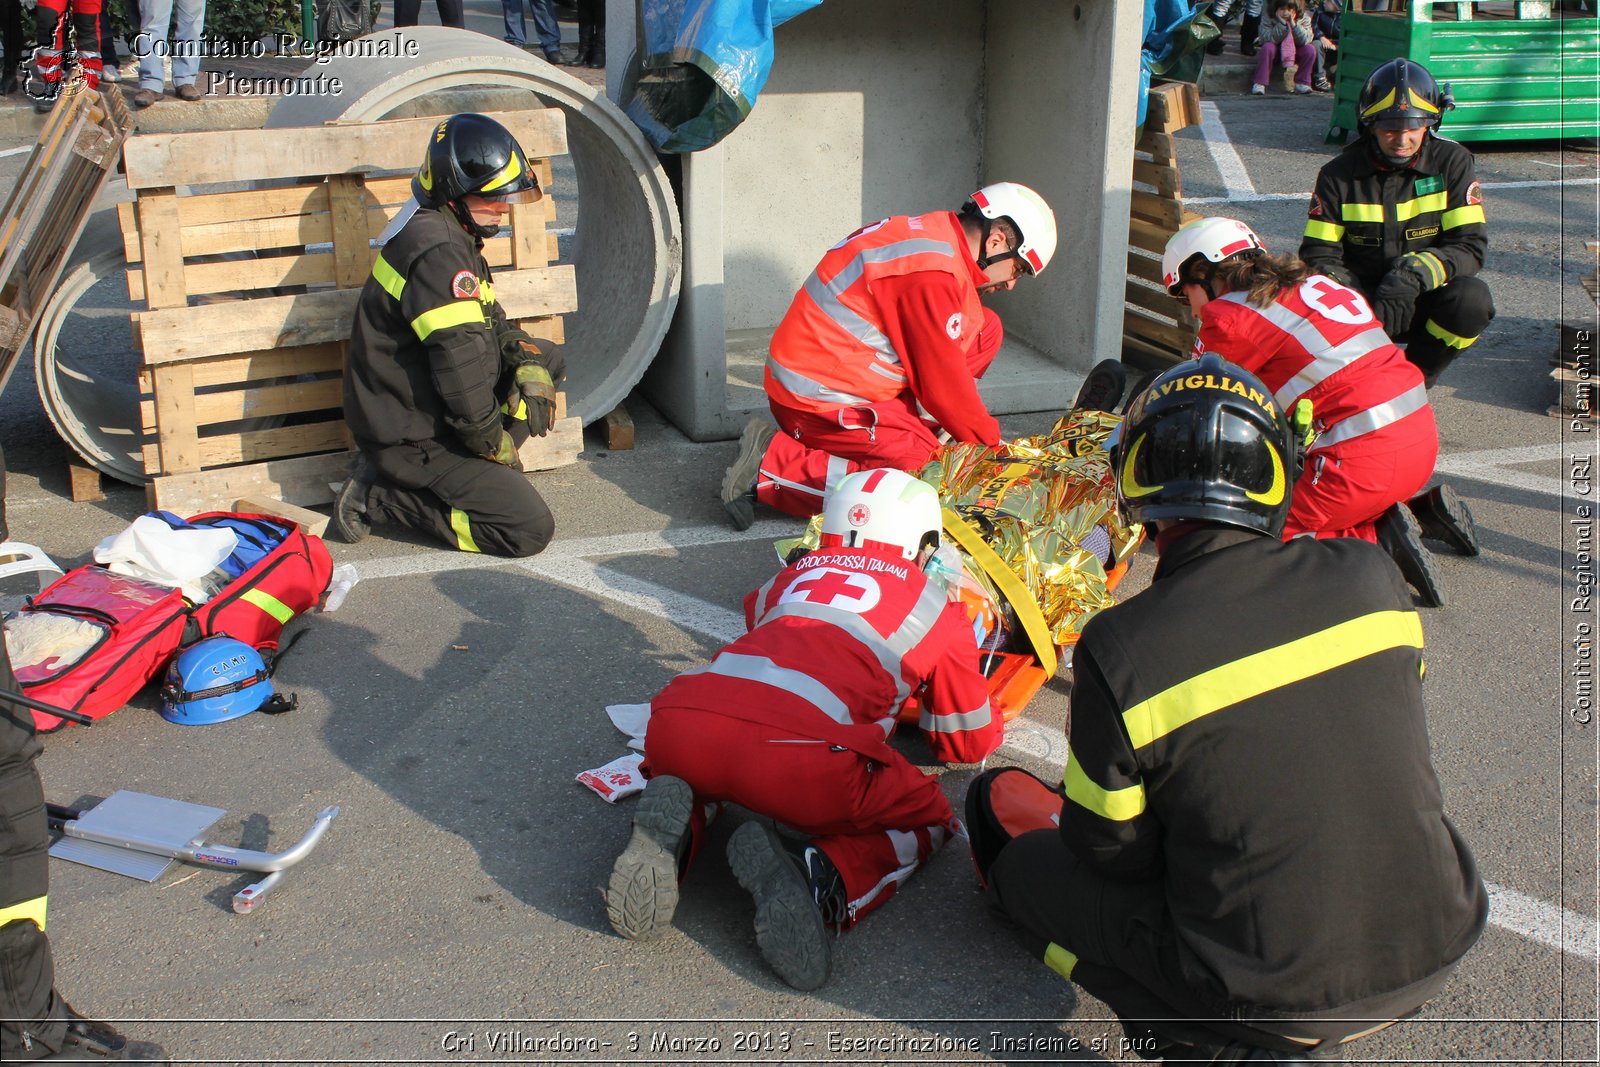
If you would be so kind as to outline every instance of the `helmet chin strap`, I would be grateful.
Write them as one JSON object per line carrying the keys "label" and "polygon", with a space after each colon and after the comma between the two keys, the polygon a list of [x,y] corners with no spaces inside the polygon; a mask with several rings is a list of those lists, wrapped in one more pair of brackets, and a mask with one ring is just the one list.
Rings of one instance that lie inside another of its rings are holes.
{"label": "helmet chin strap", "polygon": [[461,224],[469,233],[478,238],[483,239],[491,238],[498,234],[500,227],[498,223],[492,226],[487,226],[476,222],[463,200],[453,200],[448,202],[451,209]]}

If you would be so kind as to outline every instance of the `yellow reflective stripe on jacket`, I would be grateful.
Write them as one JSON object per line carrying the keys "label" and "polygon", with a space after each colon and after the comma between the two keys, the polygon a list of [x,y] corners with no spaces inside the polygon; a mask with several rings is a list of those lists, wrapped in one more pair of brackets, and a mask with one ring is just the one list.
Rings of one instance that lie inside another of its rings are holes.
{"label": "yellow reflective stripe on jacket", "polygon": [[1135,749],[1139,749],[1208,714],[1389,649],[1409,647],[1421,649],[1424,643],[1419,617],[1415,611],[1390,610],[1368,614],[1213,669],[1178,684],[1123,712],[1126,730]]}
{"label": "yellow reflective stripe on jacket", "polygon": [[1465,349],[1475,343],[1477,337],[1468,338],[1462,337],[1446,329],[1430,318],[1425,323],[1426,332],[1451,347],[1458,349]]}
{"label": "yellow reflective stripe on jacket", "polygon": [[1383,223],[1383,204],[1346,203],[1341,205],[1341,219],[1346,222]]}
{"label": "yellow reflective stripe on jacket", "polygon": [[472,323],[486,323],[481,303],[475,298],[455,301],[424,313],[413,320],[411,324],[419,340],[425,340],[432,333],[440,329]]}
{"label": "yellow reflective stripe on jacket", "polygon": [[37,925],[41,932],[46,928],[47,896],[40,896],[0,909],[0,928],[15,922],[32,921]]}
{"label": "yellow reflective stripe on jacket", "polygon": [[1443,286],[1447,280],[1445,266],[1436,254],[1430,251],[1423,251],[1410,254],[1411,258],[1429,274],[1428,286],[1430,290]]}
{"label": "yellow reflective stripe on jacket", "polygon": [[240,598],[258,607],[281,623],[286,623],[294,617],[295,612],[286,604],[277,598],[259,588],[253,588],[241,594]]}
{"label": "yellow reflective stripe on jacket", "polygon": [[1467,205],[1444,212],[1441,222],[1442,229],[1447,230],[1471,224],[1486,224],[1486,219],[1482,205]]}
{"label": "yellow reflective stripe on jacket", "polygon": [[389,295],[397,301],[401,300],[406,283],[405,279],[386,261],[380,253],[374,263],[372,270],[372,276]]}
{"label": "yellow reflective stripe on jacket", "polygon": [[495,294],[492,283],[486,279],[479,279],[479,298],[480,302],[487,306],[495,304],[496,302]]}
{"label": "yellow reflective stripe on jacket", "polygon": [[1443,191],[1427,194],[1395,205],[1396,221],[1404,222],[1430,212],[1444,212],[1447,206],[1447,194]]}
{"label": "yellow reflective stripe on jacket", "polygon": [[1069,753],[1063,777],[1063,783],[1067,798],[1093,813],[1114,821],[1123,822],[1133,819],[1146,809],[1146,797],[1142,783],[1114,790],[1106,790],[1090,779],[1077,759],[1069,743]]}
{"label": "yellow reflective stripe on jacket", "polygon": [[1044,963],[1065,979],[1071,980],[1078,958],[1074,953],[1056,943],[1050,942],[1047,947],[1044,956]]}
{"label": "yellow reflective stripe on jacket", "polygon": [[1307,222],[1304,232],[1306,237],[1331,243],[1341,243],[1346,229],[1341,225],[1316,219],[1312,219]]}
{"label": "yellow reflective stripe on jacket", "polygon": [[457,508],[452,508],[450,514],[450,524],[456,535],[458,548],[463,551],[474,552],[482,551],[476,543],[471,532],[469,518],[467,513]]}

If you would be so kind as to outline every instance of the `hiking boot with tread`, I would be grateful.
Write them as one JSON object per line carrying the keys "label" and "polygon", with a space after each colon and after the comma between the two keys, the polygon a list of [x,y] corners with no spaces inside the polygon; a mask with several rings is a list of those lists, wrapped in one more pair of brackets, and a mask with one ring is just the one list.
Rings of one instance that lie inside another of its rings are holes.
{"label": "hiking boot with tread", "polygon": [[1439,608],[1446,604],[1442,581],[1435,569],[1431,552],[1423,545],[1421,528],[1409,508],[1402,504],[1394,504],[1381,516],[1376,525],[1379,545],[1385,549],[1397,565],[1406,581],[1417,593],[1419,600],[1424,607]]}
{"label": "hiking boot with tread", "polygon": [[694,802],[693,790],[686,781],[669,775],[650,779],[637,805],[630,841],[614,863],[606,891],[607,913],[611,926],[620,936],[632,940],[654,940],[670,926],[679,898],[679,857],[688,837]]}
{"label": "hiking boot with tread", "polygon": [[116,1061],[167,1064],[171,1062],[162,1047],[150,1042],[130,1040],[111,1025],[82,1016],[67,1003],[67,1025],[61,1048],[51,1055],[27,1062],[66,1062],[93,1063],[105,1061]]}
{"label": "hiking boot with tread", "polygon": [[1418,521],[1423,537],[1445,543],[1461,555],[1472,557],[1479,555],[1481,551],[1471,510],[1449,485],[1440,484],[1412,498],[1406,505]]}
{"label": "hiking boot with tread", "polygon": [[734,461],[727,470],[721,486],[720,497],[736,529],[741,532],[753,525],[757,500],[755,488],[762,458],[777,429],[775,425],[760,415],[749,420],[740,435],[738,452]]}
{"label": "hiking boot with tread", "polygon": [[741,825],[728,841],[727,858],[740,885],[753,896],[756,907],[754,925],[757,943],[762,955],[774,972],[788,985],[803,992],[817,989],[826,981],[831,967],[831,940],[808,879],[771,826],[756,820]]}

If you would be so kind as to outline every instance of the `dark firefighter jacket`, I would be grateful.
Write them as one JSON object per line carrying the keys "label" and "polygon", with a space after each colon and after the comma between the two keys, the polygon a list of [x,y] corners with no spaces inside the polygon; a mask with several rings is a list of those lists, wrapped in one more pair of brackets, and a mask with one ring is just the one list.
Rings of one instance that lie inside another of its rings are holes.
{"label": "dark firefighter jacket", "polygon": [[1104,878],[1162,882],[1179,944],[1179,967],[1192,988],[1215,997],[1221,1010],[1268,1016],[1332,1011],[1357,1004],[1380,1005],[1456,961],[1476,941],[1487,916],[1487,899],[1473,857],[1446,817],[1430,755],[1421,691],[1422,627],[1398,571],[1376,546],[1350,539],[1280,541],[1235,527],[1204,526],[1165,549],[1150,589],[1092,619],[1075,651],[1072,719],[1061,833],[1072,852]]}
{"label": "dark firefighter jacket", "polygon": [[1426,289],[1436,289],[1458,276],[1472,276],[1481,269],[1488,243],[1487,225],[1471,152],[1454,141],[1429,135],[1410,165],[1395,169],[1377,158],[1367,137],[1361,138],[1320,169],[1298,255],[1316,272],[1370,291],[1400,256],[1410,252],[1423,253],[1421,265],[1427,274]]}
{"label": "dark firefighter jacket", "polygon": [[458,444],[477,456],[494,450],[500,437],[496,384],[502,370],[495,332],[506,327],[503,313],[495,301],[490,272],[478,242],[448,213],[423,207],[381,250],[359,299],[344,380],[344,407],[348,425],[359,443],[378,447],[432,439]]}

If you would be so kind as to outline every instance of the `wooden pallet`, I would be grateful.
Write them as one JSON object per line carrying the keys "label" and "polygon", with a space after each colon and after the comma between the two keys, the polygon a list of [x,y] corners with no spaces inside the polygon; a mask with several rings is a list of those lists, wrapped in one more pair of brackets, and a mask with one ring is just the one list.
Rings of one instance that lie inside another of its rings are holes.
{"label": "wooden pallet", "polygon": [[0,390],[4,387],[44,305],[52,295],[94,203],[132,128],[133,120],[120,91],[105,95],[85,88],[81,79],[70,79],[46,121],[33,150],[0,213]]}
{"label": "wooden pallet", "polygon": [[[138,201],[119,206],[130,297],[149,308],[132,314],[134,335],[142,353],[141,408],[152,506],[188,513],[265,495],[299,506],[326,503],[349,468],[353,443],[342,418],[343,361],[357,302],[377,253],[373,241],[408,198],[411,176],[437,117],[289,130],[247,130],[138,136],[123,151],[128,182]],[[510,234],[485,243],[497,299],[510,318],[535,335],[563,341],[561,315],[577,308],[574,267],[555,264],[554,201],[547,195],[541,202],[513,207]],[[514,133],[547,189],[551,180],[549,157],[566,152],[565,116],[555,108],[494,114]],[[525,470],[545,469],[574,462],[582,448],[582,423],[566,416],[561,396],[556,427],[546,437],[531,439],[522,452]]]}
{"label": "wooden pallet", "polygon": [[1135,147],[1122,360],[1132,365],[1149,368],[1167,367],[1188,357],[1198,327],[1189,308],[1168,295],[1161,284],[1161,255],[1169,238],[1184,222],[1198,216],[1182,208],[1181,183],[1173,136],[1176,131],[1199,121],[1198,89],[1191,83],[1173,82],[1153,85],[1148,95],[1145,126]]}

